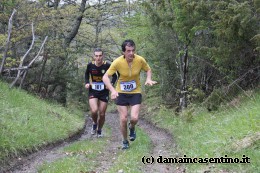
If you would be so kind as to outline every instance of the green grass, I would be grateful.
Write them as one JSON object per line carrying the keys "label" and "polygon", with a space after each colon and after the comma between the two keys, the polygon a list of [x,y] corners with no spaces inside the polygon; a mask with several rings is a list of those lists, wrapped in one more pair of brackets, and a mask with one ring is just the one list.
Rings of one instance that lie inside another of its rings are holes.
{"label": "green grass", "polygon": [[29,151],[37,150],[39,148],[47,144],[66,138],[82,129],[84,122],[84,117],[83,112],[76,110],[71,111],[58,104],[47,102],[18,89],[9,89],[7,83],[0,82],[0,111],[0,163],[2,163],[11,156],[18,156]]}
{"label": "green grass", "polygon": [[[161,108],[157,115],[150,117],[151,119],[162,127],[170,130],[174,136],[180,151],[183,154],[178,156],[181,157],[185,154],[188,157],[196,158],[225,157],[225,155],[234,158],[242,158],[244,155],[250,158],[251,163],[245,164],[239,163],[227,164],[214,163],[216,164],[186,164],[188,172],[202,172],[210,169],[213,172],[219,172],[222,170],[226,170],[234,172],[260,172],[260,155],[259,144],[260,122],[260,92],[255,93],[249,98],[241,96],[239,97],[240,101],[236,107],[222,107],[222,109],[216,112],[211,113],[197,106],[192,113],[188,113],[178,116],[174,115],[173,111],[161,106]],[[250,143],[246,146],[244,143]]]}
{"label": "green grass", "polygon": [[137,173],[142,172],[141,170],[143,166],[142,161],[142,157],[148,155],[151,148],[151,143],[150,139],[140,128],[137,129],[138,137],[134,142],[130,142],[130,148],[127,150],[122,151],[113,165],[108,171],[109,173],[113,173],[118,172],[121,170],[125,173],[133,173],[133,172]]}

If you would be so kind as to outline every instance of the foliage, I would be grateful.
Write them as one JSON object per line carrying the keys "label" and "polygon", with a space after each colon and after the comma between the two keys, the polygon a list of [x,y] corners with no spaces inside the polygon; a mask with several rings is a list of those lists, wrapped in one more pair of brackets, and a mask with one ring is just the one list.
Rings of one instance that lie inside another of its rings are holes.
{"label": "foliage", "polygon": [[[152,57],[152,64],[156,64],[155,73],[160,76],[161,90],[166,93],[162,94],[162,98],[167,99],[166,94],[172,97],[178,94],[178,90],[181,89],[180,67],[179,58],[183,55],[185,45],[188,45],[189,55],[187,86],[191,86],[195,89],[203,91],[207,97],[214,89],[230,83],[239,78],[236,84],[245,89],[253,86],[257,86],[259,75],[255,75],[259,72],[259,57],[257,36],[259,32],[259,19],[258,6],[254,3],[247,1],[208,1],[202,0],[198,1],[174,0],[169,1],[144,1],[141,12],[149,17],[146,28],[151,34],[147,33],[151,38],[141,37],[138,38],[144,42],[150,41],[150,46],[144,49],[145,56]],[[250,69],[253,72],[249,76]]]}
{"label": "foliage", "polygon": [[258,25],[259,19],[257,16],[257,8],[251,3],[247,1],[243,1],[239,2],[235,1],[228,1],[226,2],[218,2],[212,3],[216,8],[212,13],[212,24],[211,24],[213,28],[212,32],[215,39],[215,43],[210,50],[212,53],[212,58],[217,65],[220,65],[220,68],[225,72],[231,73],[230,77],[235,78],[240,75],[247,70],[255,66],[253,64],[259,64],[259,60],[257,60],[257,55],[259,58],[259,54],[255,51],[257,45],[250,40],[254,37],[259,33],[259,29]]}
{"label": "foliage", "polygon": [[[64,1],[63,5],[54,6],[48,1],[38,1],[32,2],[31,1],[13,1],[12,5],[8,5],[8,10],[4,8],[1,14],[5,15],[6,22],[4,20],[1,26],[1,34],[7,34],[6,32],[9,15],[11,14],[12,8],[17,7],[17,15],[15,16],[11,41],[11,47],[7,58],[10,59],[5,66],[6,68],[15,67],[19,63],[20,59],[26,51],[31,42],[31,29],[30,24],[34,22],[36,39],[36,45],[29,55],[25,64],[31,60],[36,54],[41,41],[47,34],[48,40],[43,52],[35,65],[28,72],[23,88],[39,95],[43,98],[56,100],[66,105],[67,99],[76,101],[82,99],[82,92],[75,92],[70,89],[78,87],[82,88],[82,77],[85,73],[77,73],[79,68],[87,64],[86,57],[91,58],[93,49],[98,46],[103,47],[109,60],[113,59],[114,56],[119,54],[111,50],[115,49],[113,28],[115,27],[111,22],[119,23],[119,17],[122,13],[123,7],[120,2],[111,2],[104,4],[100,2],[91,6],[87,4],[83,15],[79,9],[79,4],[75,3],[74,5]],[[78,20],[81,15],[85,16],[77,35],[68,47],[64,46],[65,41],[73,30],[74,26],[73,22]],[[17,74],[12,72],[10,77],[13,77]],[[4,14],[9,11],[7,15]]]}
{"label": "foliage", "polygon": [[[185,82],[186,88],[192,87],[194,91],[203,91],[206,99],[214,89],[226,86],[235,81],[238,85],[244,89],[257,87],[259,83],[259,6],[258,1],[237,1],[233,0],[223,1],[213,1],[201,0],[197,1],[179,0],[156,0],[134,1],[130,3],[113,1],[101,1],[91,4],[86,4],[84,13],[79,10],[79,3],[72,4],[67,1],[56,6],[48,1],[43,0],[34,2],[28,1],[15,0],[11,1],[3,1],[0,7],[0,33],[0,41],[3,45],[0,50],[3,53],[8,21],[14,7],[18,10],[15,16],[10,47],[7,54],[8,58],[6,68],[17,67],[21,58],[31,44],[31,22],[35,23],[36,43],[25,64],[35,57],[43,38],[47,35],[48,41],[39,59],[28,73],[23,88],[39,95],[44,98],[58,100],[66,104],[68,98],[72,103],[83,99],[84,92],[76,87],[82,87],[82,81],[83,72],[87,62],[91,60],[93,48],[98,47],[104,49],[107,60],[112,61],[121,54],[120,46],[123,40],[131,38],[137,43],[137,53],[145,57],[153,70],[153,76],[160,84],[160,95],[164,102],[177,105],[183,92],[182,56],[187,52],[188,56],[187,71]],[[73,30],[74,24],[81,16],[83,19],[76,35],[71,41],[68,47],[64,46],[64,42]],[[17,73],[11,72],[8,77],[14,77]],[[190,103],[195,100],[189,99]]]}
{"label": "foliage", "polygon": [[215,90],[214,90],[204,102],[204,106],[210,111],[215,111],[222,105],[220,104],[227,101],[226,98],[225,91],[224,93],[223,89],[217,89]]}

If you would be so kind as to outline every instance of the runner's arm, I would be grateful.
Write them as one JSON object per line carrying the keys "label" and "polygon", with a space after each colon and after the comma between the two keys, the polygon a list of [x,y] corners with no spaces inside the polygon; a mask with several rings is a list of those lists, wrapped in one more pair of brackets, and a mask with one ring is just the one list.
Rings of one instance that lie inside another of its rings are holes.
{"label": "runner's arm", "polygon": [[111,81],[113,87],[116,82],[118,78],[117,72],[116,74],[115,72],[112,76],[112,80]]}
{"label": "runner's arm", "polygon": [[110,81],[109,76],[107,73],[105,73],[102,79],[107,88],[111,91],[111,99],[116,99],[118,97],[118,93],[112,85]]}
{"label": "runner's arm", "polygon": [[151,86],[157,83],[157,82],[152,80],[152,72],[150,68],[146,73],[147,76],[146,79],[145,85],[147,85]]}
{"label": "runner's arm", "polygon": [[88,65],[86,70],[85,73],[85,87],[87,90],[90,86],[89,79],[90,75],[89,70],[89,65]]}

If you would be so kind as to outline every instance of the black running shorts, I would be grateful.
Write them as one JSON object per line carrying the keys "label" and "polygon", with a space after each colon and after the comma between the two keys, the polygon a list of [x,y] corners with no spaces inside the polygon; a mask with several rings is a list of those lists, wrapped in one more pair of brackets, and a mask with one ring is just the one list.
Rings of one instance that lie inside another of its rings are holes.
{"label": "black running shorts", "polygon": [[89,99],[94,98],[98,98],[96,99],[100,100],[104,102],[108,102],[109,98],[109,93],[107,92],[92,92],[94,91],[91,92],[90,90],[89,95]]}
{"label": "black running shorts", "polygon": [[131,106],[139,104],[141,104],[142,100],[142,96],[141,93],[135,93],[129,94],[123,93],[119,93],[119,95],[116,100],[116,102],[115,100],[116,105],[123,106],[129,106],[129,105]]}

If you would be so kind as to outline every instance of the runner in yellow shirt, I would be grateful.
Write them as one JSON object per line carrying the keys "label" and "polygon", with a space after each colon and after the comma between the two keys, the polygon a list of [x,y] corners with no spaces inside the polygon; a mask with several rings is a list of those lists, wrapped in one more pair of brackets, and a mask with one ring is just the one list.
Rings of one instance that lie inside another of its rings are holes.
{"label": "runner in yellow shirt", "polygon": [[[129,130],[130,132],[129,137],[130,141],[134,141],[136,137],[135,125],[137,124],[142,100],[141,90],[140,75],[141,70],[145,71],[147,76],[146,77],[145,85],[152,86],[158,82],[152,80],[152,72],[150,67],[144,58],[140,56],[135,54],[135,44],[133,40],[125,40],[122,45],[122,49],[123,55],[114,60],[110,67],[104,75],[103,77],[103,81],[107,87],[111,92],[111,99],[115,99],[120,118],[120,127],[123,138],[123,145],[122,149],[126,149],[129,148],[129,144],[127,136],[128,109],[129,105],[131,110],[130,116],[131,115],[129,126]],[[113,87],[110,81],[109,77],[117,72],[119,73],[119,78],[117,83],[116,88]]]}

